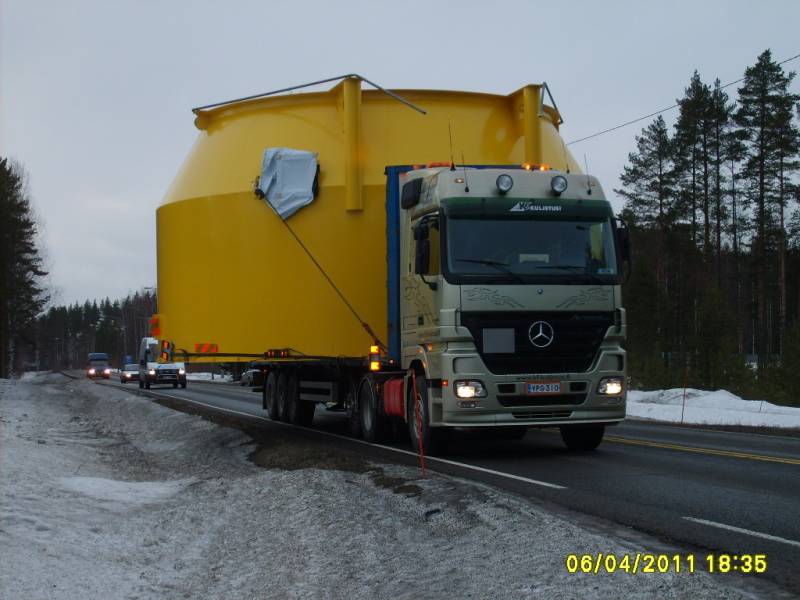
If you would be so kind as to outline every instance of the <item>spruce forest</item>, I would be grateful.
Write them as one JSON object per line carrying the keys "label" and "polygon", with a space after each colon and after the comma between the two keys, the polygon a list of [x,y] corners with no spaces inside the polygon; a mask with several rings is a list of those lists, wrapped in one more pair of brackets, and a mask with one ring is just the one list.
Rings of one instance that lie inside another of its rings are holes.
{"label": "spruce forest", "polygon": [[[800,129],[800,95],[790,92],[795,73],[784,70],[767,49],[737,82],[722,86],[719,80],[707,82],[695,71],[677,104],[674,126],[659,116],[642,130],[624,168],[616,194],[625,200],[621,216],[630,226],[634,262],[622,291],[628,322],[629,375],[635,388],[653,389],[688,386],[705,389],[727,389],[742,396],[800,405],[800,290]],[[52,307],[41,313],[46,297],[41,285],[44,272],[33,245],[23,246],[14,232],[3,232],[3,242],[14,249],[2,265],[3,318],[0,327],[3,372],[32,363],[41,368],[82,367],[87,351],[109,351],[117,365],[128,355],[135,355],[139,338],[146,334],[147,317],[156,311],[156,297],[146,289],[122,299]],[[31,239],[36,229],[20,179],[3,161],[3,202],[21,214],[19,229]]]}
{"label": "spruce forest", "polygon": [[788,89],[795,75],[774,61],[768,49],[745,72],[734,98],[717,81],[708,84],[695,72],[678,103],[678,116],[671,130],[660,115],[641,132],[620,178],[622,185],[616,192],[626,200],[622,216],[630,224],[635,260],[630,278],[622,291],[627,310],[629,371],[634,386],[652,389],[687,386],[705,389],[727,389],[744,397],[768,398],[785,403],[798,404],[800,379],[800,190],[796,177],[798,168],[800,97]]}

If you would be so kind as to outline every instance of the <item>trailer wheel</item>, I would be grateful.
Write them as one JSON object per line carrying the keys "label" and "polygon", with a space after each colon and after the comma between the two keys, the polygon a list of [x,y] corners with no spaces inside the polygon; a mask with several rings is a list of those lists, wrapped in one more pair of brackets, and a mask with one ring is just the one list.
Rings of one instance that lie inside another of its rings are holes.
{"label": "trailer wheel", "polygon": [[276,393],[277,415],[279,421],[287,421],[287,396],[288,378],[286,372],[280,372],[277,377]]}
{"label": "trailer wheel", "polygon": [[[410,380],[407,387],[407,416],[408,430],[413,452],[420,452],[420,429],[421,431],[423,453],[432,455],[445,454],[451,433],[450,428],[431,427],[430,422],[427,381],[423,373],[417,372],[416,385],[418,397],[414,398],[414,387]],[[417,417],[417,402],[419,406],[419,423]]]}
{"label": "trailer wheel", "polygon": [[590,451],[596,449],[603,439],[605,427],[604,425],[585,425],[581,426],[561,426],[561,435],[564,442],[568,449],[574,451]]}
{"label": "trailer wheel", "polygon": [[373,443],[381,442],[385,439],[386,419],[379,411],[378,404],[378,395],[374,378],[370,375],[366,375],[362,379],[359,387],[358,400],[360,422],[360,426],[364,440]]}
{"label": "trailer wheel", "polygon": [[300,400],[299,396],[300,388],[300,383],[299,374],[295,371],[288,378],[286,402],[286,407],[285,420],[290,424],[309,427],[314,417],[315,403]]}
{"label": "trailer wheel", "polygon": [[278,412],[277,391],[277,376],[275,371],[271,370],[268,375],[265,382],[262,393],[262,406],[266,411],[269,418],[275,421],[279,420]]}
{"label": "trailer wheel", "polygon": [[361,430],[359,409],[358,400],[358,388],[356,384],[351,378],[346,379],[347,391],[345,398],[345,407],[348,420],[348,426],[350,434],[354,437],[360,438],[362,434]]}

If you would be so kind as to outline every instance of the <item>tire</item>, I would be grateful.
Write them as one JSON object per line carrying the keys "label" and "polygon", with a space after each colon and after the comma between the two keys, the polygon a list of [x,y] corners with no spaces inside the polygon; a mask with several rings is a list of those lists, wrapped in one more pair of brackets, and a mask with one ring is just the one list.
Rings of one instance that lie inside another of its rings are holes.
{"label": "tire", "polygon": [[379,443],[384,441],[386,433],[386,418],[379,412],[378,403],[378,395],[374,378],[370,375],[365,375],[360,382],[358,394],[359,420],[362,434],[365,441],[373,443]]}
{"label": "tire", "polygon": [[299,373],[295,370],[289,377],[287,386],[286,405],[286,421],[293,425],[309,427],[312,423],[316,404],[311,402],[300,400],[299,396],[300,390],[300,384]]}
{"label": "tire", "polygon": [[176,382],[175,381],[172,385],[174,390],[175,389],[178,387],[178,383]]}
{"label": "tire", "polygon": [[277,415],[279,421],[286,421],[287,417],[287,408],[286,404],[287,396],[288,378],[286,372],[280,372],[277,377],[276,395]]}
{"label": "tire", "polygon": [[151,382],[149,380],[145,380],[144,387],[149,390],[151,386]]}
{"label": "tire", "polygon": [[180,383],[180,385],[182,389],[186,389],[187,387],[187,383],[188,382],[184,381]]}
{"label": "tire", "polygon": [[348,428],[349,432],[353,437],[360,438],[362,435],[359,410],[358,397],[358,388],[356,384],[353,380],[348,378],[345,383],[347,390],[345,398],[345,408],[348,421]]}
{"label": "tire", "polygon": [[143,382],[140,378],[140,380],[138,380],[138,385],[139,389],[143,389]]}
{"label": "tire", "polygon": [[603,439],[605,427],[604,425],[580,425],[578,426],[564,426],[560,427],[562,439],[569,450],[576,451],[591,451],[597,448]]}
{"label": "tire", "polygon": [[407,421],[410,440],[413,451],[418,453],[420,449],[419,439],[420,441],[419,429],[421,428],[422,447],[424,454],[439,455],[446,453],[451,432],[449,428],[430,427],[430,421],[427,380],[422,373],[418,372],[416,380],[421,424],[417,422],[416,400],[414,396],[414,388],[410,379],[408,383],[407,400]]}
{"label": "tire", "polygon": [[262,391],[262,406],[266,411],[269,418],[274,421],[279,420],[278,414],[277,393],[277,376],[275,371],[271,370],[268,375]]}

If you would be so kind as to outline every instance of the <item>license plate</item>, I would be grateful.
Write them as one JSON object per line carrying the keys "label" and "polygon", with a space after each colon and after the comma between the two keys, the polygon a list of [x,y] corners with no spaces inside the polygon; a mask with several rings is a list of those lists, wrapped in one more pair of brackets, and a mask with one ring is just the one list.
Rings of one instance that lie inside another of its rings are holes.
{"label": "license plate", "polygon": [[526,395],[532,395],[557,394],[561,393],[561,386],[560,382],[554,381],[547,382],[526,382]]}

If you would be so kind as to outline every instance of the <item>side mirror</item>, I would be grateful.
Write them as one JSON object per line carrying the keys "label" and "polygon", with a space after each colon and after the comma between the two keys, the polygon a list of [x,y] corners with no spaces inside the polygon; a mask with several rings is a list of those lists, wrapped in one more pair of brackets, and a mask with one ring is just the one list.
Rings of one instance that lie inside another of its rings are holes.
{"label": "side mirror", "polygon": [[410,208],[418,204],[421,196],[422,182],[422,178],[418,178],[409,182],[403,186],[401,196],[401,208],[406,209]]}
{"label": "side mirror", "polygon": [[430,242],[428,238],[418,240],[416,244],[415,263],[415,274],[424,275],[428,273],[430,260]]}
{"label": "side mirror", "polygon": [[621,256],[624,262],[630,262],[631,258],[630,238],[628,226],[623,221],[619,221],[617,229],[617,240],[620,248]]}

